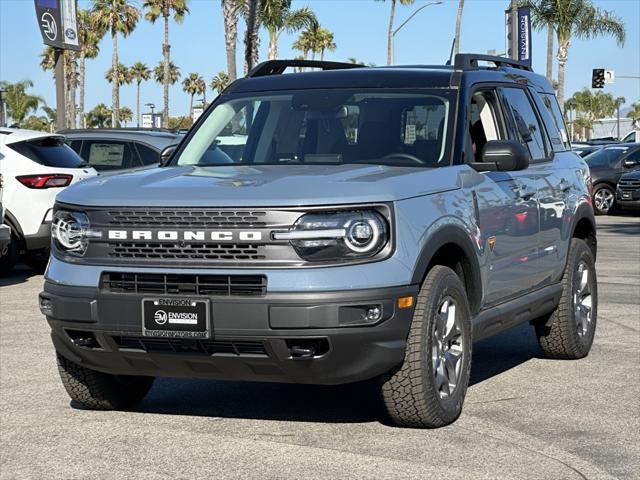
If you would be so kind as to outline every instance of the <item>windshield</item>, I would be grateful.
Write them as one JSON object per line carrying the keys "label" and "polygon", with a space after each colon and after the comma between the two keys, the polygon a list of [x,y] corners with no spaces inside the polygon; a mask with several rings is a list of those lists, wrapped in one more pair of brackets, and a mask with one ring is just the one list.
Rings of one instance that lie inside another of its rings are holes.
{"label": "windshield", "polygon": [[585,162],[591,167],[613,167],[616,162],[630,147],[609,147],[597,151],[585,157]]}
{"label": "windshield", "polygon": [[449,125],[455,94],[452,90],[433,90],[402,92],[312,90],[288,92],[248,97],[231,97],[215,107],[188,140],[177,161],[177,165],[214,166],[236,164],[332,164],[359,163],[410,166],[441,166],[449,164],[446,139],[451,129]]}

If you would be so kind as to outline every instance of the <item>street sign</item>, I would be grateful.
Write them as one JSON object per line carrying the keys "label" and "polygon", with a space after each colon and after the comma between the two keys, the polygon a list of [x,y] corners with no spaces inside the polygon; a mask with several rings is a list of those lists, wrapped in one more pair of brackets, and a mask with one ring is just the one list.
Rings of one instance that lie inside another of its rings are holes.
{"label": "street sign", "polygon": [[34,0],[37,19],[43,41],[45,44],[58,49],[80,50],[77,26],[76,9],[76,0]]}
{"label": "street sign", "polygon": [[194,123],[200,116],[201,116],[204,111],[204,108],[202,107],[194,107],[192,113],[192,119]]}
{"label": "street sign", "polygon": [[157,113],[152,114],[150,113],[143,113],[142,116],[142,128],[162,128],[162,113]]}
{"label": "street sign", "polygon": [[603,69],[593,69],[592,72],[592,88],[596,89],[597,88],[604,88],[605,80],[605,70]]}
{"label": "street sign", "polygon": [[615,71],[611,70],[605,70],[604,73],[604,83],[607,84],[613,84],[615,81]]}

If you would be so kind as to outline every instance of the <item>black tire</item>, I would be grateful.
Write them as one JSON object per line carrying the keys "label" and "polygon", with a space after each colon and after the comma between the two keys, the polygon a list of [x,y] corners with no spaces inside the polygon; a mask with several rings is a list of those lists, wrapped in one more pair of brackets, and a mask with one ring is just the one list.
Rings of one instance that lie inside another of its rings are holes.
{"label": "black tire", "polygon": [[113,375],[100,372],[83,367],[67,359],[60,354],[56,352],[59,373],[63,384],[71,399],[90,409],[103,410],[109,410],[124,409],[132,407],[139,403],[149,391],[154,381],[154,377],[118,375]]}
{"label": "black tire", "polygon": [[[597,282],[594,256],[585,241],[574,238],[571,242],[566,266],[562,281],[563,291],[558,307],[549,317],[534,324],[539,345],[546,357],[557,359],[578,359],[587,356],[592,345],[596,329],[598,300],[597,291]],[[583,322],[578,323],[584,313],[584,309],[580,307],[586,297],[581,293],[576,291],[584,275],[579,270],[581,265],[588,270],[587,285],[589,289],[590,301],[590,321],[586,322],[586,329]],[[577,311],[581,311],[579,317]]]}
{"label": "black tire", "polygon": [[0,252],[0,276],[5,276],[9,274],[12,270],[18,261],[19,256],[18,241],[17,237],[12,233],[10,237],[10,241],[4,252]]}
{"label": "black tire", "polygon": [[[455,421],[460,415],[469,380],[471,365],[471,323],[467,297],[463,284],[453,270],[442,266],[435,266],[429,271],[419,293],[407,342],[404,363],[386,378],[381,388],[383,401],[391,420],[398,425],[417,428],[433,428],[445,426]],[[458,361],[459,375],[456,386],[448,396],[444,397],[436,382],[435,355],[438,343],[436,330],[441,308],[448,299],[453,299],[460,334],[458,341],[461,351],[461,357]]]}
{"label": "black tire", "polygon": [[[610,186],[606,184],[600,184],[602,185],[597,185],[593,192],[593,205],[594,211],[596,215],[606,215],[613,212],[615,208],[615,193],[614,189]],[[610,199],[610,204],[608,203],[603,204],[599,199],[599,195],[600,197]]]}
{"label": "black tire", "polygon": [[40,273],[46,269],[48,263],[49,257],[49,251],[39,251],[35,252],[27,252],[23,257],[23,262],[32,269]]}

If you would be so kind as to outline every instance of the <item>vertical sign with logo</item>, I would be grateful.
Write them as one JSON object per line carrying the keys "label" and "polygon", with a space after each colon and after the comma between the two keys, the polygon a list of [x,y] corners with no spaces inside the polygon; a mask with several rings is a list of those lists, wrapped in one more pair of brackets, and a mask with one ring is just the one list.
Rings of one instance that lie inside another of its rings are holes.
{"label": "vertical sign with logo", "polygon": [[518,50],[516,58],[521,62],[530,67],[532,66],[532,62],[531,55],[532,51],[531,40],[531,20],[530,9],[526,7],[520,7],[517,11],[518,38],[517,36],[518,44]]}
{"label": "vertical sign with logo", "polygon": [[58,49],[69,49],[76,50],[80,49],[77,29],[76,6],[76,0],[34,0],[36,13],[39,26],[43,41],[45,44]]}

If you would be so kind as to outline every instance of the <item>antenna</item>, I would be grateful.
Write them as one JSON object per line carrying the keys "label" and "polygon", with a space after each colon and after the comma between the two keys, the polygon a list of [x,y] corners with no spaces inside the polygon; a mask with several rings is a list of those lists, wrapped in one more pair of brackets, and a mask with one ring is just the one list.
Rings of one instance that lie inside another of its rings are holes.
{"label": "antenna", "polygon": [[455,44],[456,44],[456,38],[454,37],[452,42],[450,54],[449,60],[446,63],[446,65],[451,65],[452,63],[453,56]]}

